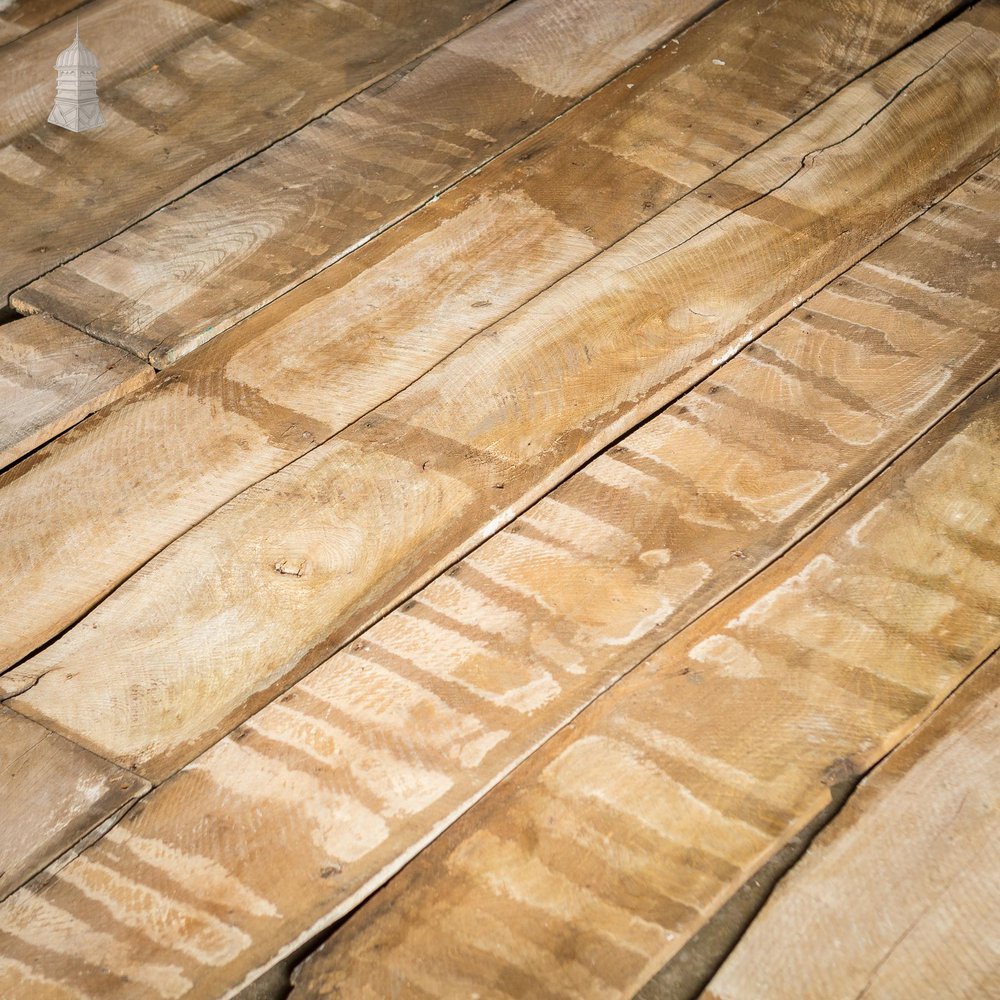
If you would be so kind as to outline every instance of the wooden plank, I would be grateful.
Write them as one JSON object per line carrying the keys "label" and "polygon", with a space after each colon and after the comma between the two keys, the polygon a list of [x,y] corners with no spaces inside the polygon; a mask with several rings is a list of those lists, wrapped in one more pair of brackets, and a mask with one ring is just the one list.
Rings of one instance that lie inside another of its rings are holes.
{"label": "wooden plank", "polygon": [[14,296],[15,307],[26,312],[43,311],[164,367],[357,247],[568,108],[716,4],[719,0],[682,0],[665,10],[662,0],[634,0],[622,8],[597,0],[520,0],[387,81],[379,83],[298,132],[81,257],[53,271]]}
{"label": "wooden plank", "polygon": [[0,46],[11,41],[82,5],[86,0],[6,0],[0,7]]}
{"label": "wooden plank", "polygon": [[[198,351],[143,390],[68,433],[44,453],[44,468],[30,460],[0,480],[0,525],[13,544],[0,548],[0,573],[11,585],[0,593],[0,669],[17,661],[63,630],[169,543],[242,490],[269,475],[404,388],[477,332],[489,326],[782,127],[940,11],[940,1],[878,5],[790,0],[764,6],[750,0],[727,3],[653,58],[420,212]],[[833,140],[842,121],[855,121],[857,106],[823,119],[830,128],[805,126],[771,149],[775,157],[774,183],[809,150]],[[753,197],[754,186],[773,181],[736,169],[732,186],[689,202],[709,220]],[[870,77],[871,90],[854,91],[873,115],[882,104],[877,88],[902,87],[895,65]],[[591,193],[584,203],[578,195],[583,182]]]}
{"label": "wooden plank", "polygon": [[[995,98],[1000,55],[997,33],[955,21],[874,72],[898,79],[888,94],[866,79],[846,89],[760,155],[746,159],[691,205],[681,202],[469,343],[401,393],[320,447],[245,492],[169,546],[65,635],[0,679],[18,709],[155,781],[167,776],[510,520],[609,443],[690,387],[955,185],[1000,146],[1000,113]],[[265,390],[295,409],[295,380],[272,378]],[[731,198],[748,207],[726,211]],[[719,269],[733,277],[720,287]]]}
{"label": "wooden plank", "polygon": [[380,0],[329,3],[318,0],[267,0],[246,5],[214,0],[96,0],[79,8],[81,37],[103,63],[97,82],[106,127],[80,135],[46,124],[54,93],[54,58],[73,38],[75,11],[7,45],[0,69],[0,203],[18,207],[5,217],[0,296],[5,300],[13,290],[113,235],[230,166],[255,153],[496,10],[504,0],[414,0],[404,5]]}
{"label": "wooden plank", "polygon": [[[60,911],[52,932],[61,936],[70,924],[65,965],[48,967],[97,996],[119,996],[123,966],[96,973],[75,941],[82,928],[114,934],[126,955],[144,954],[161,967],[177,963],[199,995],[215,996],[253,977],[349,909],[622,674],[829,513],[849,492],[970,389],[996,364],[1000,295],[990,263],[995,250],[990,220],[1000,205],[1000,165],[967,183],[655,419],[578,474],[418,595],[148,796],[67,878],[92,863],[110,871],[108,897],[79,899],[66,886],[47,888],[41,897]],[[107,909],[139,887],[161,912],[182,902],[207,920],[225,920],[233,950],[213,964],[192,950],[194,938],[176,931],[167,942],[149,942],[141,911],[129,929],[108,925]],[[174,861],[152,870],[126,844],[155,845]],[[207,863],[228,874],[225,887],[201,879]]]}
{"label": "wooden plank", "polygon": [[845,807],[783,881],[704,994],[706,1000],[778,1000],[785,998],[989,997],[1000,982],[1000,928],[994,916],[1000,912],[1000,852],[996,836],[1000,810],[1000,657],[994,655],[930,720],[865,779]]}
{"label": "wooden plank", "polygon": [[7,896],[105,820],[150,789],[148,783],[0,705],[0,799],[3,803],[3,821],[0,825],[0,900]]}
{"label": "wooden plank", "polygon": [[750,875],[830,802],[830,787],[862,773],[918,725],[1000,643],[1000,563],[995,542],[1000,524],[1000,377],[996,377],[829,520],[750,583],[648,658],[460,819],[351,919],[299,970],[292,998],[470,995],[485,997],[630,997]]}
{"label": "wooden plank", "polygon": [[15,461],[97,410],[149,381],[155,373],[152,368],[120,350],[97,341],[49,317],[38,316],[0,325],[0,468]]}

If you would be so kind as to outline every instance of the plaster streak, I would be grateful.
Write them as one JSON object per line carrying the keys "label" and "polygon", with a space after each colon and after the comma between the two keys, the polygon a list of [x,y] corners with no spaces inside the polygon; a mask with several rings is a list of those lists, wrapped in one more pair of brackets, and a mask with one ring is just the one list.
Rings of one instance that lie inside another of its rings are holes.
{"label": "plaster streak", "polygon": [[270,901],[253,892],[232,873],[213,859],[179,849],[161,840],[141,836],[131,831],[125,832],[121,825],[112,829],[107,836],[108,841],[119,844],[132,853],[142,862],[161,871],[170,879],[181,883],[194,877],[203,892],[253,916],[280,918],[281,914]]}
{"label": "plaster streak", "polygon": [[825,573],[835,572],[837,563],[829,556],[823,553],[813,558],[805,567],[746,608],[737,616],[726,623],[725,628],[732,629],[757,626],[765,624],[772,609],[777,603],[787,597],[798,594],[810,587],[816,586],[813,577]]}
{"label": "plaster streak", "polygon": [[521,516],[520,521],[531,525],[562,544],[592,556],[619,560],[639,552],[639,545],[634,537],[612,523],[593,516],[578,508],[552,498],[547,498]]}
{"label": "plaster streak", "polygon": [[561,689],[549,672],[527,662],[509,663],[482,644],[475,643],[430,621],[412,617],[392,645],[392,651],[409,659],[418,668],[446,678],[496,705],[511,708],[526,714],[537,709],[557,696]]}
{"label": "plaster streak", "polygon": [[756,655],[748,648],[731,636],[717,634],[708,637],[700,642],[689,651],[689,657],[705,664],[716,664],[722,667],[721,675],[740,679],[752,679],[764,675],[763,667]]}
{"label": "plaster streak", "polygon": [[[416,763],[411,763],[387,749],[370,747],[343,728],[276,702],[265,715],[254,722],[254,729],[267,737],[295,748],[323,764],[325,769],[345,768],[382,803],[380,815],[394,817],[413,814],[436,802],[451,788],[453,783],[449,776]],[[406,749],[407,738],[403,735],[391,740],[392,733],[385,733],[379,742],[398,744],[401,751]]]}
{"label": "plaster streak", "polygon": [[[215,966],[227,965],[253,943],[249,935],[201,910],[183,904],[148,886],[144,885],[82,855],[61,873],[61,879],[104,907],[116,922],[123,924],[164,948],[190,956],[197,962]],[[149,920],[150,913],[157,914],[158,919]]]}
{"label": "plaster streak", "polygon": [[495,862],[485,876],[486,884],[499,895],[534,908],[563,920],[575,918],[621,946],[637,934],[659,936],[659,928],[638,916],[607,903],[591,890],[548,868],[539,859],[521,851],[515,843],[501,840],[485,830],[474,835],[452,858],[460,869],[467,866],[470,873],[480,875],[483,867],[475,862],[478,856],[491,857]]}
{"label": "plaster streak", "polygon": [[[504,606],[455,576],[446,575],[439,578],[418,597],[422,603],[461,624],[472,626],[491,634],[515,639],[526,634],[528,625],[525,615],[516,609]],[[483,550],[483,570],[487,570],[489,554],[502,541],[486,543],[491,548]],[[498,540],[506,536],[499,535]]]}
{"label": "plaster streak", "polygon": [[275,814],[295,815],[300,826],[326,861],[356,862],[384,842],[391,831],[383,818],[360,803],[355,796],[330,787],[329,780],[323,782],[315,775],[292,767],[246,745],[228,739],[217,745],[211,768],[194,763],[188,770],[204,770],[219,789],[219,802],[229,793],[244,800],[245,806],[233,805],[232,809],[250,811],[266,807]]}
{"label": "plaster streak", "polygon": [[687,788],[644,756],[638,748],[612,738],[599,734],[586,737],[571,745],[545,768],[543,782],[556,794],[577,799],[592,799],[642,825],[657,837],[665,837],[679,843],[697,843],[704,849],[724,857],[732,855],[734,841],[745,841],[747,835],[764,844],[765,836],[749,823],[726,814],[696,796]]}
{"label": "plaster streak", "polygon": [[[30,946],[76,957],[88,965],[113,967],[123,976],[147,987],[154,994],[167,1000],[176,1000],[192,989],[193,983],[183,975],[180,966],[155,964],[148,961],[148,956],[136,955],[133,947],[123,944],[111,934],[96,930],[64,910],[49,903],[25,887],[5,900],[3,921],[0,928]],[[77,860],[61,872],[60,879],[64,876]]]}

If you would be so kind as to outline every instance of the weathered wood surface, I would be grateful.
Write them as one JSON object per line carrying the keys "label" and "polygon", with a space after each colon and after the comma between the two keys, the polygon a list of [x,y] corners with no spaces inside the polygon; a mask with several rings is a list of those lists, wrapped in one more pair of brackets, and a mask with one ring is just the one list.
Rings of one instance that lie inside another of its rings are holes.
{"label": "weathered wood surface", "polygon": [[0,900],[8,895],[104,821],[149,789],[148,783],[0,705]]}
{"label": "weathered wood surface", "polygon": [[345,4],[318,0],[257,0],[246,5],[210,0],[96,0],[79,8],[81,37],[102,63],[97,82],[106,127],[80,135],[46,123],[54,95],[56,55],[72,41],[76,11],[5,45],[0,72],[0,203],[17,208],[5,214],[0,272],[0,299],[57,265],[103,241],[211,177],[275,141],[490,14],[504,0],[355,0]]}
{"label": "weathered wood surface", "polygon": [[37,316],[15,321],[0,326],[0,468],[10,464],[102,407],[149,381],[155,373],[151,367],[119,349],[99,342],[50,317]]}
{"label": "weathered wood surface", "polygon": [[5,0],[0,5],[0,46],[26,33],[33,30],[82,5],[86,0]]}
{"label": "weathered wood surface", "polygon": [[862,773],[918,725],[1000,643],[1000,565],[996,543],[1000,519],[1000,378],[993,379],[828,521],[750,583],[648,658],[461,818],[343,926],[302,969],[292,998],[430,996],[602,998],[631,996],[753,872],[830,801],[829,787]]}
{"label": "weathered wood surface", "polygon": [[[0,667],[9,666],[64,629],[170,542],[245,488],[272,473],[398,392],[478,331],[487,327],[794,119],[941,10],[941,2],[856,5],[787,0],[764,7],[753,1],[727,3],[628,75],[424,209],[179,363],[148,387],[86,422],[0,480],[0,528],[12,542],[0,550],[0,573],[11,585],[0,591]],[[841,125],[857,120],[858,103],[872,115],[917,66],[904,56],[850,91],[844,113],[812,119],[770,146],[775,176],[741,166],[729,175],[734,182],[689,201],[692,232],[700,212],[707,222],[786,176],[806,152],[844,135]],[[949,45],[966,27],[949,28]]]}
{"label": "weathered wood surface", "polygon": [[718,0],[682,0],[665,7],[662,0],[636,0],[613,6],[601,0],[520,0],[395,76],[348,101],[324,117],[97,248],[41,278],[13,298],[21,311],[44,311],[164,367],[339,258],[565,110],[714,5]]}
{"label": "weathered wood surface", "polygon": [[706,1000],[855,1000],[906,1000],[917,997],[985,999],[996,995],[1000,977],[1000,782],[1000,657],[994,655],[930,720],[863,781],[845,807],[783,881],[703,995]]}
{"label": "weathered wood surface", "polygon": [[[114,870],[112,895],[140,886],[158,906],[184,903],[230,925],[232,950],[215,966],[192,951],[186,931],[153,946],[141,930],[117,931],[128,953],[144,953],[159,966],[179,962],[198,995],[214,996],[257,974],[381,882],[459,813],[625,671],[829,512],[843,497],[978,382],[996,364],[1000,299],[991,264],[996,249],[986,221],[1000,206],[1000,168],[994,163],[726,365],[719,372],[581,472],[425,590],[154,792],[88,858]],[[123,845],[136,837],[177,859],[170,869],[152,872]],[[96,932],[107,928],[103,904],[84,901],[67,912]],[[128,995],[116,967],[103,978],[85,978],[91,995]],[[207,862],[230,874],[227,890],[201,880]]]}
{"label": "weathered wood surface", "polygon": [[[888,95],[866,79],[840,93],[807,120],[700,192],[664,213],[448,357],[421,379],[325,444],[248,490],[176,541],[122,585],[72,630],[0,679],[18,709],[152,780],[161,780],[530,505],[607,444],[684,391],[954,186],[1000,145],[1000,109],[996,101],[1000,48],[996,34],[957,21],[878,69],[879,79],[897,78]],[[263,389],[294,408],[297,385],[273,373]]]}

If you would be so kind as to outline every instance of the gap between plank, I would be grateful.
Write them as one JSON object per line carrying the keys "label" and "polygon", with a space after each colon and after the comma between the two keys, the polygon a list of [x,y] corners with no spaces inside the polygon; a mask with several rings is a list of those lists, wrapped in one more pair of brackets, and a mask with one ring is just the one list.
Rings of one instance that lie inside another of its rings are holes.
{"label": "gap between plank", "polygon": [[[973,394],[1000,372],[1000,363],[959,396],[950,402],[946,409],[930,423],[912,436],[890,456],[886,458],[855,483],[818,519],[794,538],[778,548],[750,574],[682,627],[669,635],[653,650],[639,661],[623,672],[621,676],[598,692],[570,716],[557,728],[512,762],[508,768],[482,789],[478,797],[473,801],[461,807],[449,816],[438,832],[433,833],[417,842],[413,850],[401,855],[404,859],[397,872],[433,841],[462,815],[481,801],[494,787],[513,773],[518,766],[559,734],[619,681],[630,674],[665,644],[674,640],[695,625],[721,603],[727,600],[815,532],[878,477],[892,466],[939,424],[946,419]],[[266,976],[277,975],[280,982],[273,984],[275,989],[284,988],[280,980],[282,974],[272,972],[276,967],[282,966],[287,969],[301,960],[330,936],[363,903],[376,895],[389,880],[382,880],[382,876],[377,876],[373,881],[375,885],[368,884],[361,886],[354,895],[355,903],[346,914],[330,926],[309,929],[274,956],[268,969],[253,979],[246,979],[231,990],[226,996],[238,997],[240,993]],[[58,873],[62,868],[116,825],[157,786],[153,785],[95,828],[75,845],[39,873],[34,879],[48,879]],[[849,793],[871,768],[860,774],[853,775],[845,781],[831,787],[831,795],[834,800],[834,808],[820,815],[826,818],[813,830],[811,823],[804,828],[808,835],[801,848],[774,875],[766,890],[770,889],[791,866],[823,825],[833,818],[847,799]],[[724,366],[723,364],[668,402],[653,414],[611,442],[600,452],[578,469],[568,474],[559,482],[563,482],[586,469],[589,465],[647,423],[657,418],[668,408],[684,398]],[[440,571],[439,576],[486,543],[485,539],[467,553]],[[803,306],[837,278],[832,278],[830,282],[815,291],[803,301]],[[749,922],[765,900],[761,899],[754,907],[746,921]],[[536,506],[543,497],[539,497],[522,512],[522,516]],[[964,679],[947,695],[942,704],[964,684]],[[733,357],[741,356],[754,340],[742,347]],[[395,610],[398,604],[385,611],[380,620]],[[879,248],[875,246],[861,261],[874,254]],[[220,736],[216,743],[229,736],[233,729]],[[272,995],[275,1000],[288,994],[279,992]],[[801,838],[804,831],[800,831],[790,836]],[[918,218],[929,210],[930,205],[914,218]],[[888,242],[896,234],[890,234],[882,243]],[[767,330],[781,322],[782,316]],[[978,665],[968,676],[973,676],[978,669]],[[948,197],[950,191],[942,195],[941,200]],[[960,181],[951,191],[960,186],[965,181]],[[555,490],[561,484],[557,483],[550,489]],[[720,964],[725,959],[723,954],[718,960]],[[795,311],[797,306],[788,311],[785,315]],[[982,168],[980,164],[970,175]],[[760,878],[759,871],[752,878]],[[404,604],[408,597],[397,603]],[[761,331],[760,337],[768,331]],[[879,766],[877,761],[872,767]],[[367,627],[373,627],[374,622]]]}
{"label": "gap between plank", "polygon": [[[344,250],[331,260],[316,270],[304,272],[300,278],[272,298],[259,304],[228,329],[244,322],[261,310],[342,261],[374,239],[391,230],[469,178],[477,175],[496,159],[528,141],[625,75],[652,58],[655,52],[666,47],[670,41],[683,33],[723,4],[725,0],[714,1],[690,20],[680,25],[669,39],[648,50],[635,61],[579,97],[553,118],[539,123],[536,127],[508,145],[496,150],[477,166],[435,191],[414,207],[393,221],[384,224]],[[324,112],[295,130],[275,140],[257,152],[244,158],[197,185],[189,191],[181,194],[93,246],[48,269],[10,293],[8,303],[35,282],[84,255],[106,244],[163,209],[179,201],[289,138],[320,119],[327,116],[360,95],[395,78],[402,80],[436,52],[460,36],[456,35],[435,48],[419,56],[403,67],[375,81],[367,87]],[[94,339],[116,346],[121,346],[106,340],[97,333],[80,327],[70,320],[59,319]],[[160,341],[146,352],[147,356],[139,359],[156,367],[152,358],[165,341]],[[473,30],[518,0],[509,0],[487,19],[465,30]],[[946,22],[943,18],[927,31],[931,31]],[[964,0],[965,6],[977,0]],[[165,364],[159,371],[171,366]],[[880,64],[875,62],[870,69]],[[20,315],[31,315],[30,311]],[[953,16],[955,11],[946,16]],[[225,330],[219,336],[229,331]]]}
{"label": "gap between plank", "polygon": [[[817,836],[832,822],[855,795],[860,784],[908,741],[916,737],[976,676],[987,662],[1000,652],[999,646],[972,669],[912,731],[863,771],[830,786],[831,803],[810,820],[801,830],[793,835],[724,902],[708,921],[635,995],[635,1000],[696,1000],[743,938],[773,893],[795,869]],[[693,966],[688,974],[679,964],[686,961]],[[272,1000],[284,1000],[280,994],[275,994]]]}
{"label": "gap between plank", "polygon": [[[863,779],[932,718],[978,671],[990,658],[1000,651],[999,647],[986,655],[942,700],[913,731],[905,736],[863,771],[853,773],[829,785],[830,804],[774,848],[772,855],[723,903],[711,918],[663,968],[667,968],[693,947],[700,936],[711,934],[727,911],[738,913],[735,939],[722,940],[720,950],[711,951],[707,957],[711,965],[694,991],[643,998],[642,993],[636,994],[637,1000],[693,1000],[736,945],[779,881],[795,864],[827,823],[834,819]],[[661,644],[594,697],[562,725],[513,763],[511,767],[488,786],[476,800],[460,811],[462,815],[483,801],[491,790],[515,773],[518,767],[576,720],[589,707],[665,645],[690,629],[714,608],[735,595],[774,562],[814,533],[875,478],[894,464],[995,375],[985,377],[897,452],[830,511],[768,562]],[[438,832],[420,842],[418,847],[392,875],[328,927],[303,936],[277,956],[270,967],[255,979],[244,982],[226,995],[229,1000],[285,1000],[291,991],[277,992],[283,985],[281,973],[277,973],[280,982],[269,984],[276,992],[244,997],[240,993],[272,973],[280,965],[291,975],[295,966],[323,944],[364,905],[375,899],[400,871],[456,821],[453,816]],[[762,880],[760,891],[746,893],[738,901],[736,896],[755,879]]]}
{"label": "gap between plank", "polygon": [[[665,48],[671,41],[667,40],[627,67],[584,95],[549,121],[541,124],[535,129],[505,148],[499,150],[475,168],[439,190],[408,212],[349,247],[339,256],[314,272],[308,274],[275,297],[259,305],[238,322],[244,322],[259,311],[346,258],[375,238],[389,231],[436,200],[471,176],[475,176],[494,160],[526,142],[604,89],[651,58],[655,51]],[[256,152],[247,156],[201,182],[189,190],[169,200],[91,247],[82,250],[58,264],[42,272],[10,293],[7,304],[0,309],[13,309],[12,303],[14,298],[33,283],[95,249],[104,245],[158,212],[186,197],[285,140],[322,118],[330,114],[359,95],[397,76],[404,78],[431,55],[465,32],[461,32],[413,60],[405,66],[374,81],[356,94],[345,99],[286,135],[276,139]],[[724,169],[730,169],[765,143],[781,134],[807,115],[820,108],[844,89],[866,73],[870,72],[892,58],[958,17],[979,0],[963,0],[955,8],[932,24],[904,45],[889,52],[835,90],[813,107],[804,111],[799,117],[792,120],[772,135],[736,158]],[[727,0],[716,0],[713,4],[673,34],[670,39],[676,38],[721,6]],[[95,333],[77,326],[72,321],[59,319],[95,339],[109,343]],[[687,191],[686,196],[698,190],[718,175],[714,175]],[[489,17],[493,17],[518,0],[508,0]],[[147,357],[139,359],[151,363],[150,356],[161,346],[162,341],[149,351]],[[638,223],[636,227],[622,235],[622,240],[644,223]],[[30,311],[16,315],[32,315]],[[507,317],[503,315],[498,322]],[[868,122],[858,127],[863,128]]]}
{"label": "gap between plank", "polygon": [[[672,205],[679,203],[682,199],[693,195],[712,182],[718,177],[731,169],[765,145],[783,134],[807,116],[817,111],[823,107],[846,88],[861,78],[900,53],[911,47],[919,39],[915,39],[909,43],[888,53],[839,87],[817,104],[805,110],[797,117],[765,139],[736,158],[722,170],[691,188],[673,202]],[[60,639],[92,611],[99,606],[146,566],[170,545],[181,537],[199,526],[226,504],[224,503],[214,508],[197,521],[190,525],[184,532],[174,538],[147,559],[138,564],[111,589],[98,600],[83,610],[80,615],[69,622],[64,628],[11,664],[3,672],[5,673],[16,668],[44,650]],[[284,464],[277,466],[264,476],[257,480],[250,482],[226,503],[231,502],[244,493],[259,486],[267,480],[278,474],[316,449],[326,444],[334,438],[357,426],[370,417],[375,410],[396,398],[406,391],[428,372],[424,373],[383,400],[377,406],[362,413],[354,420],[326,438],[314,441],[311,447]],[[560,282],[569,277],[588,265],[599,256],[612,250],[622,242],[628,238],[645,223],[640,222],[626,232],[617,240],[603,250],[596,251],[593,255],[576,267],[556,278],[541,289],[534,296],[497,318],[490,326],[492,327],[502,323],[508,318],[529,303],[547,292]],[[898,232],[918,219],[929,209],[948,196],[962,183],[997,156],[997,151],[995,150],[976,165],[966,177],[962,178],[954,187],[943,193],[931,203],[923,206],[920,210],[907,220],[905,224],[894,232],[889,234],[880,242],[868,250],[864,257],[869,256],[877,250],[887,241]],[[472,340],[485,331],[480,330],[471,334],[452,349],[440,356],[428,371],[432,370],[461,350]],[[971,0],[967,0],[964,4],[957,8],[948,15],[931,25],[919,38],[925,37],[952,20],[963,10],[970,5]],[[930,67],[917,74],[885,103],[880,110],[865,121],[858,129],[864,128],[896,99],[903,90],[934,67]],[[756,196],[740,209],[727,213],[722,219],[742,210],[784,186],[792,178],[787,178],[782,183],[760,196]],[[805,302],[810,300],[821,288],[817,288],[805,299],[791,306],[787,311],[776,318],[773,324],[766,329],[770,329]],[[626,434],[636,430],[655,416],[655,413],[637,424],[614,440],[608,447],[612,447],[622,439]],[[438,576],[476,549],[478,545],[468,551],[459,555],[439,571]],[[7,697],[14,697],[24,693],[37,684],[41,676],[20,691]],[[554,489],[577,470],[569,470],[549,489]],[[398,604],[389,608],[378,618],[369,623],[368,628],[384,617],[398,606]],[[690,386],[685,392],[696,387],[713,373],[721,365]],[[521,514],[525,512],[541,499],[540,495],[529,501]],[[637,63],[622,72],[620,76],[649,59],[652,52]],[[849,265],[825,283],[824,287],[849,269],[853,265]],[[740,346],[740,351],[768,331],[763,329],[754,339]],[[518,147],[530,137],[529,135],[503,152],[507,152]],[[671,398],[665,403],[664,408],[677,401],[680,396]],[[496,528],[494,532],[505,526],[515,517],[511,517]],[[462,181],[464,177],[447,188],[443,189],[441,193],[454,187]],[[739,352],[738,351],[725,357],[723,363],[729,360]],[[418,208],[413,211],[420,211],[429,201],[424,203]],[[712,227],[713,223],[698,232],[703,232]],[[664,211],[670,210],[671,205],[664,207]],[[681,241],[681,243],[687,242],[693,236]],[[398,222],[389,227],[385,231],[393,228]],[[598,91],[594,91],[585,99],[587,99]],[[407,598],[402,598],[399,603],[403,603]],[[810,154],[806,154],[803,159],[807,159]],[[508,0],[508,4],[517,0]],[[667,41],[661,48],[670,43]],[[604,90],[602,85],[598,90]],[[670,249],[676,249],[676,245]],[[277,301],[280,297],[271,301]],[[422,585],[428,584],[429,580]],[[405,221],[401,218],[399,222]],[[349,638],[345,643],[351,641]],[[317,274],[322,273],[321,269]],[[715,222],[723,221],[720,219]],[[609,83],[614,81],[615,77]],[[662,408],[658,412],[662,412]]]}
{"label": "gap between plank", "polygon": [[[237,160],[183,192],[157,206],[93,245],[80,250],[59,263],[38,274],[24,285],[12,290],[1,308],[12,308],[11,303],[15,295],[32,283],[113,239],[153,215],[257,156],[334,111],[360,94],[400,73],[408,73],[433,53],[478,25],[484,23],[517,0],[507,0],[487,17],[446,37],[437,44],[421,53],[404,66],[376,78],[354,93],[337,102],[285,135],[279,136],[259,149]],[[86,331],[80,330],[95,339],[101,339]],[[139,359],[148,362],[147,358]]]}

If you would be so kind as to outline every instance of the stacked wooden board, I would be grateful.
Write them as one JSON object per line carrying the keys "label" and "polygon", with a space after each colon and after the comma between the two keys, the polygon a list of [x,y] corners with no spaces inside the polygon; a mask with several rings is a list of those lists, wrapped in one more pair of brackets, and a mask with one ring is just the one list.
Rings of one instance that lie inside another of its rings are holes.
{"label": "stacked wooden board", "polygon": [[[911,735],[936,747],[945,713],[961,704],[973,747],[987,746],[991,666],[1000,641],[1000,2],[457,0],[423,6],[95,0],[81,7],[81,33],[105,48],[108,128],[81,138],[44,126],[46,87],[25,72],[71,19],[59,16],[2,47],[10,142],[0,151],[0,181],[19,211],[3,239],[4,295],[25,316],[0,325],[0,995],[13,997],[231,997],[288,958],[296,997],[626,997],[669,981],[673,996],[897,995],[906,966],[886,957],[914,915],[988,904],[972,883],[917,879],[910,896],[874,895],[853,947],[861,984],[838,971],[807,932],[843,910],[855,887],[811,887],[862,848],[839,815],[709,984],[681,963],[707,924],[883,756]],[[887,861],[885,780],[920,789],[937,824],[961,792],[935,790],[910,750],[848,803],[871,826],[870,867],[920,866],[917,850]],[[968,943],[948,910],[920,940],[955,939],[955,952],[927,958],[936,983],[989,997],[997,939]],[[957,872],[987,838],[988,790],[942,865]],[[779,968],[773,943],[793,924],[800,962]]]}

